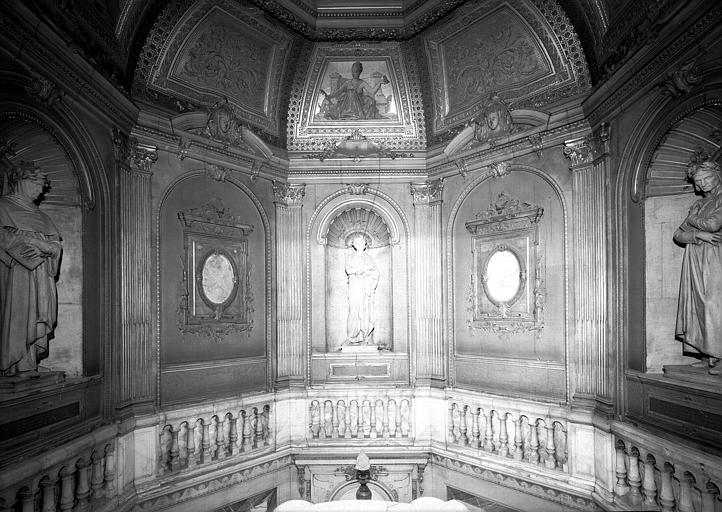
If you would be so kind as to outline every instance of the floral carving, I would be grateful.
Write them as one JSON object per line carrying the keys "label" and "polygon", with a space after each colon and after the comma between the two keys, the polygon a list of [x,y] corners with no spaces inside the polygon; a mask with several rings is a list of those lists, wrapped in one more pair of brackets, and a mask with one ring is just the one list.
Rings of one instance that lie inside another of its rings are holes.
{"label": "floral carving", "polygon": [[[547,72],[543,67],[540,53],[532,39],[520,28],[518,23],[507,16],[501,14],[494,22],[479,26],[481,31],[467,31],[468,37],[458,39],[451,44],[448,53],[453,56],[448,66],[449,86],[449,99],[454,98],[454,104],[463,104],[480,96],[499,90],[512,84],[526,81],[541,71]],[[457,105],[449,105],[453,109]]]}
{"label": "floral carving", "polygon": [[265,71],[268,55],[267,49],[248,37],[239,37],[225,25],[212,25],[198,37],[188,52],[187,60],[179,72],[180,77],[189,78],[202,84],[244,99],[251,99],[254,106],[259,108],[265,81]]}

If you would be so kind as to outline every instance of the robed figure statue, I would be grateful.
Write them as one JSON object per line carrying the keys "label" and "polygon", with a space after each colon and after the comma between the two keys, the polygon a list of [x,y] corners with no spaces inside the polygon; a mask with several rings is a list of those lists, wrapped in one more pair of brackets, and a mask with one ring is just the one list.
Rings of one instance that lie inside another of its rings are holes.
{"label": "robed figure statue", "polygon": [[24,166],[11,170],[9,177],[10,193],[0,197],[0,371],[3,376],[31,376],[37,374],[38,362],[48,356],[48,341],[52,338],[57,319],[57,297],[56,282],[62,250],[60,233],[48,215],[40,210],[36,202],[49,185],[46,176],[33,166]]}
{"label": "robed figure statue", "polygon": [[709,374],[719,374],[717,364],[722,356],[722,179],[719,164],[709,161],[701,164],[691,164],[688,170],[688,176],[693,180],[695,188],[705,196],[693,204],[687,217],[674,234],[674,241],[685,245],[682,269],[675,334],[678,340],[683,341],[685,353],[698,357],[702,360],[694,365],[709,368]]}
{"label": "robed figure statue", "polygon": [[360,234],[352,239],[352,250],[346,257],[345,269],[348,280],[348,295],[349,307],[347,321],[347,336],[345,344],[371,344],[371,337],[375,326],[373,314],[373,300],[379,277],[379,273],[374,258],[366,252],[367,244],[366,238]]}

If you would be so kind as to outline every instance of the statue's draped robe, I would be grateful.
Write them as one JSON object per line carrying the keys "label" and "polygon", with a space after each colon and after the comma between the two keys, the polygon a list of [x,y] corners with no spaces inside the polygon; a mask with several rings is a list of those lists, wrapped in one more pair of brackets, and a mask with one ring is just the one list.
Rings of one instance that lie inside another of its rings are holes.
{"label": "statue's draped robe", "polygon": [[[18,195],[0,196],[0,371],[5,375],[36,369],[38,361],[48,356],[48,339],[52,336],[57,320],[57,293],[55,281],[61,256],[60,235],[51,219],[26,197]],[[52,256],[21,262],[18,258],[18,249],[28,240],[33,238],[53,243],[55,250]],[[24,265],[36,265],[34,269],[29,269]]]}
{"label": "statue's draped robe", "polygon": [[722,227],[722,191],[702,199],[692,205],[687,218],[675,234],[675,240],[686,244],[682,267],[675,336],[684,343],[686,353],[691,348],[708,356],[722,358],[722,245],[715,245],[697,240],[695,231],[719,232]]}
{"label": "statue's draped robe", "polygon": [[367,253],[354,251],[347,256],[345,269],[348,277],[348,289],[349,311],[347,322],[347,342],[356,343],[366,341],[374,329],[373,308],[373,296],[378,282],[379,274],[373,257]]}

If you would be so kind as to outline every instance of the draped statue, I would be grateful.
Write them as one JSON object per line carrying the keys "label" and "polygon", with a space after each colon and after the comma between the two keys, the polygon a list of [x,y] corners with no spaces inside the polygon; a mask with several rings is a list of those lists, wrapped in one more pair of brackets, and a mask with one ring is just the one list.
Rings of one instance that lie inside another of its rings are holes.
{"label": "draped statue", "polygon": [[345,344],[357,345],[364,344],[371,344],[371,338],[374,328],[373,301],[379,278],[379,273],[374,258],[366,252],[367,240],[363,235],[356,235],[352,241],[352,250],[346,257],[345,269],[348,281],[348,295],[349,307],[347,321],[347,336]]}
{"label": "draped statue", "polygon": [[57,297],[56,282],[62,250],[60,233],[49,216],[39,209],[36,203],[49,185],[47,178],[38,168],[25,166],[11,170],[9,177],[11,192],[0,197],[0,370],[3,376],[36,376],[38,362],[48,356],[48,341],[52,338],[57,319]]}
{"label": "draped statue", "polygon": [[722,178],[719,164],[710,161],[699,164],[691,164],[688,170],[688,175],[693,181],[696,189],[705,196],[693,204],[687,217],[674,234],[674,240],[686,246],[683,258],[675,335],[683,344],[684,353],[699,357],[701,361],[695,365],[709,368],[710,374],[720,374],[717,364],[722,356]]}

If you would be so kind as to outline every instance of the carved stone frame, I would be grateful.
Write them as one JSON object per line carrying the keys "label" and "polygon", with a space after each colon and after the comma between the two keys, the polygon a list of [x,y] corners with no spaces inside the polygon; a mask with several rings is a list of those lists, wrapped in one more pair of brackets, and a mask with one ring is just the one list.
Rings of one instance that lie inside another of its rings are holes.
{"label": "carved stone frame", "polygon": [[[543,308],[544,286],[542,275],[542,261],[538,254],[538,223],[543,214],[543,208],[511,198],[506,192],[502,192],[495,203],[485,211],[477,214],[477,219],[464,223],[471,236],[471,247],[473,258],[469,296],[469,313],[468,328],[503,334],[543,330]],[[519,286],[513,297],[505,301],[496,300],[489,291],[487,284],[488,278],[486,273],[491,257],[502,251],[510,251],[515,257],[519,265]]]}

